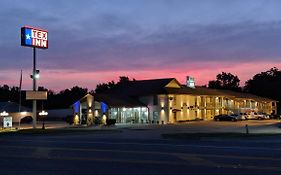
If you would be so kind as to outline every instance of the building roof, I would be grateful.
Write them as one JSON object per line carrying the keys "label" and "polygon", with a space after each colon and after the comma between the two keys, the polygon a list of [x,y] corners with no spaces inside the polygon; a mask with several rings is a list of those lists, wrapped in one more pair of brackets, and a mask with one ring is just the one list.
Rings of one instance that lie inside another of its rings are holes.
{"label": "building roof", "polygon": [[157,94],[165,94],[166,92],[164,88],[167,84],[169,84],[172,80],[176,80],[173,78],[166,78],[164,79],[159,79],[145,80],[131,81],[121,84],[120,84],[116,87],[112,89],[107,90],[104,94],[117,94],[120,96],[124,96],[122,95],[129,96],[139,96]]}
{"label": "building roof", "polygon": [[179,89],[170,88],[166,88],[167,93],[170,94],[185,94],[194,95],[219,96],[227,97],[232,98],[251,99],[260,102],[276,102],[276,100],[271,99],[258,96],[249,93],[237,92],[228,90],[216,89],[211,89],[206,87],[202,87],[190,88],[185,86],[181,86],[183,87]]}
{"label": "building roof", "polygon": [[126,96],[122,96],[111,94],[113,95],[105,94],[95,94],[94,97],[95,97],[95,101],[103,102],[110,106],[115,107],[138,107],[142,106],[145,107],[146,105],[142,103],[138,100],[132,97]]}
{"label": "building roof", "polygon": [[[130,103],[136,105],[142,105],[134,97],[153,95],[160,94],[183,94],[196,95],[217,96],[222,96],[230,98],[237,98],[246,99],[244,98],[255,100],[261,102],[269,102],[276,101],[271,99],[257,96],[252,94],[239,92],[229,91],[231,90],[212,89],[204,87],[191,88],[184,85],[180,85],[175,78],[167,78],[163,79],[157,79],[147,80],[131,81],[127,82],[107,91],[101,95],[103,99],[108,98],[107,101],[113,105],[114,104],[125,104],[129,106]],[[173,86],[169,86],[170,82],[175,82],[179,87]]]}
{"label": "building roof", "polygon": [[[0,112],[5,111],[9,113],[19,112],[19,104],[12,102],[0,102]],[[21,106],[21,111],[31,112],[32,111],[31,109],[27,107]]]}

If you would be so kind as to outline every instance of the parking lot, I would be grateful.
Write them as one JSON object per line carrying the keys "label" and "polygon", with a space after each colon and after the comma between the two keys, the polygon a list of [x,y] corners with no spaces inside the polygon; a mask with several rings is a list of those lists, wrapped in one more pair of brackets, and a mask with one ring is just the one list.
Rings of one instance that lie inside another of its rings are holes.
{"label": "parking lot", "polygon": [[[175,133],[190,133],[195,135],[199,133],[233,133],[245,132],[245,124],[249,125],[250,133],[281,133],[278,120],[252,120],[250,121],[228,122],[200,121],[169,125],[119,125],[107,127],[101,126],[71,128],[76,132],[63,132],[70,129],[62,125],[59,133],[55,134],[22,134],[16,135],[12,134],[0,136],[2,152],[0,156],[2,162],[0,166],[2,170],[2,174],[27,174],[31,175],[36,174],[82,174],[91,172],[93,174],[128,174],[128,171],[138,174],[187,174],[187,172],[191,174],[229,174],[253,174],[257,175],[262,174],[280,174],[280,154],[281,136],[277,135],[272,137],[256,137],[252,139],[228,138],[227,134],[223,137],[198,139],[167,139],[162,137],[162,134]],[[59,126],[52,123],[47,123],[45,127]],[[119,132],[103,132],[106,130],[111,130]],[[99,132],[94,132],[90,130],[99,130]],[[75,131],[82,130],[81,134]]]}
{"label": "parking lot", "polygon": [[244,121],[239,121],[235,122],[227,121],[196,121],[177,124],[159,125],[130,124],[116,124],[116,126],[104,127],[96,127],[84,128],[89,130],[96,129],[119,129],[123,132],[106,135],[96,135],[93,137],[104,137],[102,138],[111,137],[127,139],[135,138],[144,139],[162,139],[162,134],[177,133],[246,133],[246,129],[245,126],[248,125],[249,133],[269,133],[267,134],[276,133],[281,133],[281,128],[279,128],[280,122],[279,120],[248,120]]}
{"label": "parking lot", "polygon": [[[46,122],[45,125],[46,129],[64,129],[71,128],[79,130],[120,130],[123,132],[116,132],[115,134],[111,134],[110,137],[123,138],[132,138],[157,139],[161,139],[162,134],[177,133],[246,133],[246,126],[247,124],[249,133],[281,133],[280,120],[246,120],[244,121],[238,121],[234,122],[230,121],[194,121],[182,123],[162,125],[135,124],[117,124],[114,126],[98,126],[84,127],[80,127],[69,125],[64,122]],[[19,128],[24,129],[31,129],[33,124],[24,124]],[[41,128],[43,123],[39,122],[37,124],[37,128]],[[96,135],[93,137],[106,137],[109,135]],[[18,127],[15,124],[14,127]]]}

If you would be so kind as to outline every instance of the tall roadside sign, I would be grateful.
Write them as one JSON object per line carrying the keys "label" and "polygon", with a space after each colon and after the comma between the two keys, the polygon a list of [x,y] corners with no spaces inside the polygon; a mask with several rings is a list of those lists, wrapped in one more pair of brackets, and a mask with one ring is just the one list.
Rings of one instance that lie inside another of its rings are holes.
{"label": "tall roadside sign", "polygon": [[36,48],[47,49],[48,47],[48,31],[46,30],[36,28],[28,26],[25,26],[21,28],[21,44],[22,46],[26,46]]}
{"label": "tall roadside sign", "polygon": [[[33,69],[31,77],[33,80],[33,91],[35,95],[37,92],[37,80],[39,77],[39,70],[36,69],[36,48],[44,49],[48,49],[48,31],[46,30],[28,26],[25,26],[21,28],[21,45],[33,48]],[[39,98],[34,98],[33,101],[33,128],[36,128],[37,118],[37,106],[36,99],[38,99]]]}

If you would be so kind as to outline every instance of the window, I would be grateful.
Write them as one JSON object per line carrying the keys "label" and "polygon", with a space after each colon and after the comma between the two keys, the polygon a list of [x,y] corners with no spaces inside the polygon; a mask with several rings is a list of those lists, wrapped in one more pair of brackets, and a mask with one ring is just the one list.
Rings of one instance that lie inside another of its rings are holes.
{"label": "window", "polygon": [[153,105],[158,105],[158,97],[159,96],[155,95],[153,97]]}
{"label": "window", "polygon": [[157,120],[159,123],[158,119],[159,117],[159,113],[157,111],[153,111],[153,118],[152,123],[157,123]]}
{"label": "window", "polygon": [[272,106],[275,106],[275,102],[272,102]]}

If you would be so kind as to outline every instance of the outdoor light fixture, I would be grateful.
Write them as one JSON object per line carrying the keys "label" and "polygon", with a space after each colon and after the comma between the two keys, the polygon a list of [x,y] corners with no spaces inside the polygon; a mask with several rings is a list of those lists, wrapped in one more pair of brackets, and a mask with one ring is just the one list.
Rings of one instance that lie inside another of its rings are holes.
{"label": "outdoor light fixture", "polygon": [[44,111],[39,112],[40,117],[41,116],[45,116],[48,115],[48,112],[47,112],[43,110]]}
{"label": "outdoor light fixture", "polygon": [[36,70],[35,73],[34,77],[36,78],[34,79],[39,79],[40,77],[40,73],[39,75],[40,71],[41,70]]}
{"label": "outdoor light fixture", "polygon": [[5,111],[4,111],[0,113],[0,116],[3,116],[4,117],[9,115],[10,114]]}
{"label": "outdoor light fixture", "polygon": [[45,121],[44,123],[45,116],[47,116],[48,114],[49,113],[43,110],[40,112],[39,111],[39,116],[42,116],[43,118],[42,129],[45,129]]}
{"label": "outdoor light fixture", "polygon": [[30,75],[31,78],[34,79],[32,78],[39,79],[40,77],[40,70],[36,70],[34,74],[35,75]]}
{"label": "outdoor light fixture", "polygon": [[28,112],[25,111],[21,112],[21,115],[26,115],[27,113]]}

